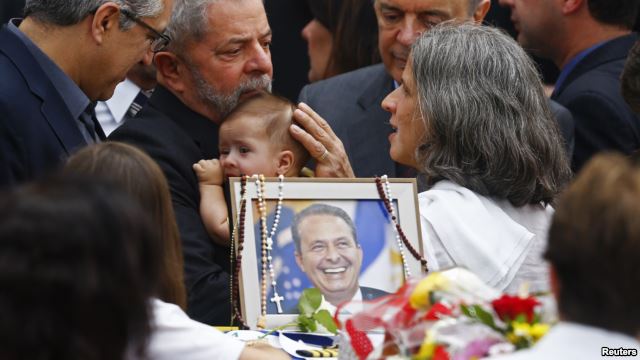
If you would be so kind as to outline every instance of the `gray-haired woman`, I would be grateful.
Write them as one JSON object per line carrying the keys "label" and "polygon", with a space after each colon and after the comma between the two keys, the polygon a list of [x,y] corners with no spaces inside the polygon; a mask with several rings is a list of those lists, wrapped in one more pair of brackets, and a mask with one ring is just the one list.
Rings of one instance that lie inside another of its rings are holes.
{"label": "gray-haired woman", "polygon": [[[550,203],[570,178],[571,174],[558,127],[550,112],[537,71],[524,51],[510,38],[496,29],[470,24],[443,23],[429,30],[416,41],[402,77],[403,83],[383,101],[383,107],[391,113],[390,155],[395,161],[416,168],[429,189],[419,195],[425,254],[431,271],[455,265],[467,267],[489,284],[507,292],[514,292],[526,281],[532,291],[544,291],[549,289],[547,271],[541,256],[546,243],[547,231],[553,211]],[[316,161],[316,175],[332,177],[354,177],[342,143],[324,120],[304,103],[294,113],[297,124],[291,127],[291,134],[307,148]]]}
{"label": "gray-haired woman", "polygon": [[394,132],[389,136],[391,157],[396,161],[417,168],[429,188],[419,196],[424,246],[431,270],[457,265],[468,267],[490,285],[509,292],[517,291],[522,282],[529,283],[532,291],[548,291],[548,276],[541,255],[546,243],[547,231],[553,211],[550,203],[571,176],[559,131],[548,107],[537,71],[525,52],[511,39],[497,29],[469,24],[443,24],[422,35],[413,46],[411,58],[402,76],[403,84],[383,100],[383,107],[392,114],[390,122]]}

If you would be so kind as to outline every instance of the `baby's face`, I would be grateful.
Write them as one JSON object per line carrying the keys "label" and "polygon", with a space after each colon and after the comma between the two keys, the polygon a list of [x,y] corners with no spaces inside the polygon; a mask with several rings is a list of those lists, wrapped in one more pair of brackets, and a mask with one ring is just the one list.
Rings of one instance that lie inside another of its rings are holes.
{"label": "baby's face", "polygon": [[277,176],[278,157],[278,153],[271,144],[262,120],[246,114],[240,114],[232,118],[225,120],[220,127],[219,132],[219,139],[220,161],[225,173],[226,177],[245,175],[262,174],[268,177],[272,177]]}

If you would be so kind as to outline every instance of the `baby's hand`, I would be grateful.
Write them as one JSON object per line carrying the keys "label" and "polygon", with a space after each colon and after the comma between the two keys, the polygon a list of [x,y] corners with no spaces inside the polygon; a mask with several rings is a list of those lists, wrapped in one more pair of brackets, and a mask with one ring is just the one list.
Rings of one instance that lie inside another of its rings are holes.
{"label": "baby's hand", "polygon": [[192,166],[194,170],[200,183],[206,185],[222,185],[224,180],[224,173],[221,165],[219,159],[213,159],[209,160],[201,160],[197,163]]}

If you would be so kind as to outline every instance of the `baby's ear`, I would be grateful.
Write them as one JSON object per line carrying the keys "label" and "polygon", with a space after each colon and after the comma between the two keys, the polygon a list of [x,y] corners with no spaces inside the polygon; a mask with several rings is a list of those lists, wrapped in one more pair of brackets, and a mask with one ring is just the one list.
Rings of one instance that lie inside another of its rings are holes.
{"label": "baby's ear", "polygon": [[278,161],[277,166],[277,171],[278,175],[282,175],[289,176],[289,173],[293,168],[295,164],[295,159],[292,151],[288,150],[284,150],[279,153],[277,160]]}

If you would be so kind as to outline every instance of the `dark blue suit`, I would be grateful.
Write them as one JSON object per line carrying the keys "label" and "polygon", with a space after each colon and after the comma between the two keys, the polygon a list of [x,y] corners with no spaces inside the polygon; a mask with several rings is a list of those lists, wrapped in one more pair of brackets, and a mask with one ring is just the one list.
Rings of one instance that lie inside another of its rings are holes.
{"label": "dark blue suit", "polygon": [[0,187],[11,185],[37,178],[59,166],[67,156],[77,148],[86,144],[75,120],[66,106],[61,96],[24,43],[4,25],[0,31]]}
{"label": "dark blue suit", "polygon": [[614,39],[604,44],[589,54],[577,64],[564,81],[554,92],[552,99],[565,106],[572,114],[575,121],[575,147],[572,164],[573,170],[577,172],[595,153],[604,150],[616,150],[626,154],[630,154],[640,148],[640,118],[631,110],[622,97],[620,87],[620,77],[627,55],[637,38],[636,33]]}

